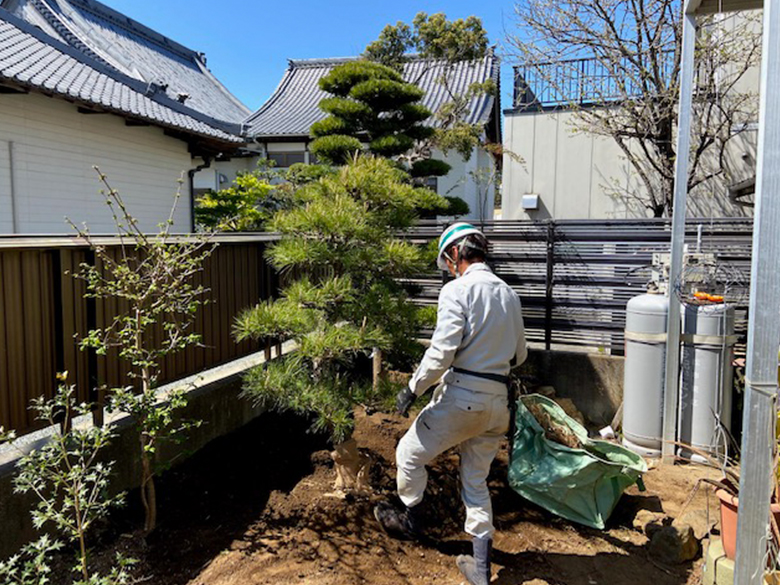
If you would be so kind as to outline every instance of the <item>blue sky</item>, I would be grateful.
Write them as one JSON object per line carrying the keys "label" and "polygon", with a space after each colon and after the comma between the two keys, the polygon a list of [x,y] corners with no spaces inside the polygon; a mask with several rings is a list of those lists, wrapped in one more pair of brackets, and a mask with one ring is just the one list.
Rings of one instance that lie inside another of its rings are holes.
{"label": "blue sky", "polygon": [[[505,0],[448,0],[444,2],[401,0],[384,1],[368,0],[283,0],[275,2],[224,0],[218,2],[198,0],[101,0],[111,7],[193,49],[206,53],[210,69],[234,94],[253,110],[259,107],[272,93],[287,68],[287,58],[315,58],[358,55],[386,24],[398,21],[410,22],[417,12],[445,12],[450,19],[466,17],[473,14],[481,18],[492,43],[502,43],[506,29],[512,29],[513,2]],[[510,103],[510,67],[505,63],[502,69],[502,108]]]}

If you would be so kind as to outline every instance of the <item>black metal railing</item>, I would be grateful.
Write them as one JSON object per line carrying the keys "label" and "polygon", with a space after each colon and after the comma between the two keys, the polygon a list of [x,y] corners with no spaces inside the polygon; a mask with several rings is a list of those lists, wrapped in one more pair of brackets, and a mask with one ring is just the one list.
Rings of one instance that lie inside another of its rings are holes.
{"label": "black metal railing", "polygon": [[517,65],[514,69],[514,108],[553,108],[594,105],[604,105],[647,94],[654,87],[672,87],[676,54],[672,51],[665,51],[655,58],[654,66],[657,71],[653,74],[649,73],[650,63],[646,65],[641,60],[624,58],[612,68],[605,61],[595,58],[585,58]]}

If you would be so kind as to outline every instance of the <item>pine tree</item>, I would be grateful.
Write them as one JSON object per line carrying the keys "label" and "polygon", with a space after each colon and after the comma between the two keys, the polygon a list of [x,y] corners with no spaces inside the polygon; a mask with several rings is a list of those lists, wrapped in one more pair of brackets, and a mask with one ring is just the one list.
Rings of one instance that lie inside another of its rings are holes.
{"label": "pine tree", "polygon": [[[295,193],[298,206],[278,212],[268,227],[282,234],[282,239],[269,250],[271,264],[292,279],[277,300],[263,302],[239,315],[236,326],[236,339],[288,338],[296,341],[297,350],[252,370],[245,379],[245,393],[259,403],[314,415],[314,429],[328,431],[340,454],[357,462],[357,450],[351,438],[354,407],[359,404],[377,408],[387,404],[398,388],[384,381],[375,385],[372,380],[371,355],[381,351],[390,367],[408,369],[420,356],[423,349],[416,339],[422,315],[398,280],[424,271],[431,259],[425,250],[396,236],[411,226],[419,211],[447,207],[444,199],[430,190],[413,186],[408,175],[384,158],[360,155],[333,174],[302,186]],[[340,477],[346,483],[360,478],[358,471],[340,469]]]}
{"label": "pine tree", "polygon": [[[419,102],[425,93],[414,84],[406,83],[399,72],[388,66],[364,60],[359,60],[345,63],[334,68],[320,80],[320,88],[332,95],[320,101],[320,108],[327,113],[328,117],[312,125],[311,133],[315,138],[310,147],[312,152],[320,159],[333,164],[342,164],[359,152],[364,151],[363,143],[367,144],[368,152],[381,157],[396,159],[413,148],[416,142],[429,139],[434,135],[434,129],[423,124],[433,113]],[[452,167],[443,161],[424,159],[411,163],[408,168],[413,177],[446,175]]]}

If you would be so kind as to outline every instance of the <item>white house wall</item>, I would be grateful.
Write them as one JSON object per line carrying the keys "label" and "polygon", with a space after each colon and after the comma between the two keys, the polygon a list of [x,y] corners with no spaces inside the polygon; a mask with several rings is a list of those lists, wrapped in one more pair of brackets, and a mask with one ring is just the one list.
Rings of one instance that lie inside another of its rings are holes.
{"label": "white house wall", "polygon": [[[574,219],[600,217],[633,217],[646,215],[641,209],[633,209],[615,201],[607,192],[606,186],[612,184],[626,185],[630,175],[627,162],[621,159],[619,149],[613,141],[587,134],[574,134],[569,124],[572,114],[568,112],[542,113],[505,114],[504,136],[507,148],[522,159],[520,163],[508,155],[504,156],[502,191],[502,214],[505,219],[543,219],[551,217],[559,219]],[[522,197],[527,194],[539,195],[539,209],[526,211],[522,209]]]}
{"label": "white house wall", "polygon": [[195,173],[193,180],[193,187],[196,189],[203,189],[218,190],[230,187],[235,179],[241,174],[255,170],[257,165],[258,157],[238,157],[225,161],[212,161],[210,166]]}
{"label": "white house wall", "polygon": [[[492,219],[494,212],[494,197],[495,191],[494,180],[484,185],[484,179],[478,182],[473,177],[478,176],[489,179],[493,168],[492,156],[481,149],[475,149],[468,162],[459,154],[451,152],[446,156],[437,151],[433,151],[433,158],[443,160],[452,166],[452,170],[444,177],[439,177],[437,191],[442,195],[462,198],[469,206],[470,214],[462,219],[479,220],[481,215],[486,219]],[[210,168],[199,171],[195,176],[194,185],[196,189],[227,188],[240,173],[254,170],[260,157],[235,158],[228,161],[213,162]],[[308,150],[305,142],[268,142],[267,147],[269,153],[282,152],[306,152],[308,158]],[[228,179],[218,184],[220,174]],[[262,149],[262,145],[254,145],[255,148]]]}
{"label": "white house wall", "polygon": [[[475,148],[469,160],[465,161],[460,154],[453,151],[444,156],[441,152],[433,151],[432,157],[447,162],[452,168],[447,175],[438,178],[438,194],[445,196],[458,197],[462,199],[469,205],[470,213],[462,218],[477,221],[481,219],[489,220],[494,218],[494,180],[489,180],[494,167],[491,155],[481,149]],[[474,179],[481,176],[479,180]]]}
{"label": "white house wall", "polygon": [[[101,186],[92,165],[97,165],[119,192],[143,230],[152,231],[168,217],[178,185],[177,181],[184,171],[182,195],[175,218],[176,231],[188,231],[190,226],[189,194],[186,173],[193,165],[185,142],[165,135],[159,127],[129,127],[121,117],[110,114],[80,114],[74,104],[33,93],[0,95],[0,233],[12,233],[10,176],[12,169],[18,233],[37,234],[73,233],[63,218],[68,217],[77,224],[86,222],[93,233],[114,233],[115,229],[109,211],[100,194]],[[9,160],[9,142],[13,143],[13,170]]]}
{"label": "white house wall", "polygon": [[13,142],[2,139],[6,136],[0,134],[0,233],[5,234],[14,232],[14,216],[13,202],[11,198],[11,149],[14,148]]}
{"label": "white house wall", "polygon": [[[594,219],[647,217],[651,213],[636,200],[615,193],[642,192],[642,184],[613,139],[575,131],[571,123],[575,114],[569,111],[505,113],[504,135],[506,148],[523,159],[519,163],[507,154],[503,157],[502,214],[505,219]],[[754,175],[755,132],[747,132],[731,141],[728,149],[725,174],[697,187],[689,196],[688,216],[742,216],[750,213],[750,209],[733,204],[728,197],[728,185]],[[538,210],[523,210],[522,197],[528,194],[539,195]]]}

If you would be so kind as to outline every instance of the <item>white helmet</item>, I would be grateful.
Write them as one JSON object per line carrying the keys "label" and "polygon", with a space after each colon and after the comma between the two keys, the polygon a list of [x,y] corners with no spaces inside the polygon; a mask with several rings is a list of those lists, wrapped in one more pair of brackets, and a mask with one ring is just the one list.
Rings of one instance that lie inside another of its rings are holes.
{"label": "white helmet", "polygon": [[[484,234],[472,225],[465,222],[458,222],[446,228],[440,237],[438,245],[437,267],[443,271],[447,271],[447,265],[445,261],[445,253],[452,245],[461,240],[468,235],[477,234],[484,238]],[[487,253],[487,249],[482,251]]]}

